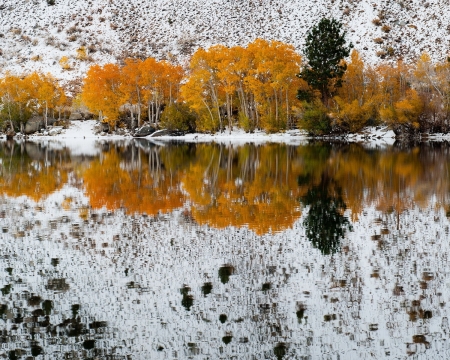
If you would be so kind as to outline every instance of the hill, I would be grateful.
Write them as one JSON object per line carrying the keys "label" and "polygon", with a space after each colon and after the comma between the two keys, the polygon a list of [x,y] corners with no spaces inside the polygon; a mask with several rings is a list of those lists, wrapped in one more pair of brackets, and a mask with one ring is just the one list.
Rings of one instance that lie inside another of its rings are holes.
{"label": "hill", "polygon": [[10,71],[18,73],[33,70],[49,72],[62,79],[74,79],[83,74],[92,62],[102,63],[116,61],[128,56],[146,57],[151,56],[161,59],[174,59],[182,63],[199,47],[207,47],[214,44],[243,45],[259,37],[292,43],[301,52],[305,34],[311,26],[324,16],[332,16],[343,22],[348,34],[348,38],[370,63],[376,63],[383,59],[403,58],[407,61],[414,61],[421,52],[427,51],[435,61],[446,59],[450,37],[450,20],[447,0],[431,0],[427,1],[411,0],[319,0],[315,1],[299,0],[286,1],[276,0],[251,0],[247,1],[225,0],[157,0],[145,2],[136,0],[84,0],[80,1],[60,0],[43,0],[1,0],[0,5],[0,72]]}

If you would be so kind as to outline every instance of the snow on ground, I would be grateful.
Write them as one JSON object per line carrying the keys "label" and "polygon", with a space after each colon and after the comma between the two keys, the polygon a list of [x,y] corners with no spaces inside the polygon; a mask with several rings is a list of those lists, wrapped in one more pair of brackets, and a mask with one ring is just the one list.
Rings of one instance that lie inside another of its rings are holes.
{"label": "snow on ground", "polygon": [[[208,142],[240,144],[247,143],[261,143],[272,142],[299,145],[304,143],[310,139],[304,131],[298,130],[292,130],[271,134],[266,133],[262,131],[256,131],[252,133],[247,133],[241,129],[235,128],[232,131],[228,129],[221,133],[209,134],[195,133],[179,136],[175,136],[145,137],[150,141],[171,141],[175,140],[189,142]],[[69,128],[62,130],[61,134],[51,136],[47,135],[35,134],[28,137],[29,141],[63,141],[65,146],[71,148],[75,152],[81,148],[86,149],[90,148],[95,149],[95,143],[102,140],[109,140],[114,141],[126,139],[130,139],[131,135],[101,134],[95,134],[96,120],[88,120],[84,121],[72,121]],[[369,127],[356,134],[351,134],[345,137],[325,138],[333,140],[343,140],[353,142],[369,143],[376,146],[391,145],[395,142],[395,136],[394,132],[386,127]],[[441,136],[442,140],[446,136]]]}

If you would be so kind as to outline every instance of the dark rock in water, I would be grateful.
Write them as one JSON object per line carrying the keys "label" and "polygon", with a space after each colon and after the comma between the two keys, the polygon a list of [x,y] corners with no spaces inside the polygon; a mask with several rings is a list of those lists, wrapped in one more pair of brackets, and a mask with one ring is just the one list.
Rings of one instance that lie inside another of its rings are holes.
{"label": "dark rock in water", "polygon": [[[29,119],[25,125],[24,133],[27,134],[31,134],[36,132],[45,127],[45,123],[44,118],[43,116],[33,116],[33,117]],[[47,120],[47,125],[52,125],[57,121],[53,118],[48,117]]]}
{"label": "dark rock in water", "polygon": [[145,137],[154,133],[156,130],[155,126],[151,125],[144,125],[135,132],[134,136],[137,137]]}

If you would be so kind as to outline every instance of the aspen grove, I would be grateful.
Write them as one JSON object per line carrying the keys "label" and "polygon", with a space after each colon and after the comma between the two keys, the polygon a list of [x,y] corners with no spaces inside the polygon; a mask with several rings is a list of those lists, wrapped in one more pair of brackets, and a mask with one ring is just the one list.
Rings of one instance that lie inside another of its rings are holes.
{"label": "aspen grove", "polygon": [[[373,66],[366,64],[357,51],[353,50],[349,58],[345,59],[346,71],[342,78],[342,85],[333,92],[333,97],[324,104],[318,91],[310,88],[306,82],[297,76],[302,68],[302,57],[292,46],[281,42],[258,39],[245,46],[227,47],[219,44],[206,49],[200,48],[192,56],[188,65],[184,67],[152,58],[141,59],[127,59],[121,64],[92,65],[86,73],[79,98],[83,104],[102,122],[107,122],[113,128],[122,123],[134,129],[147,122],[161,128],[184,131],[213,132],[231,130],[235,126],[249,132],[257,130],[276,132],[294,128],[308,129],[308,122],[326,120],[330,125],[326,131],[313,132],[316,135],[324,135],[329,132],[342,134],[359,131],[367,125],[387,124],[398,134],[448,132],[450,127],[450,60],[433,64],[426,52],[413,64],[407,64],[399,60],[395,63],[383,63]],[[0,80],[0,120],[4,129],[9,127],[16,129],[35,113],[46,117],[50,112],[60,114],[60,110],[69,103],[61,85],[49,75],[33,74],[19,76],[7,74]],[[296,96],[299,90],[313,94],[313,101],[299,101]]]}

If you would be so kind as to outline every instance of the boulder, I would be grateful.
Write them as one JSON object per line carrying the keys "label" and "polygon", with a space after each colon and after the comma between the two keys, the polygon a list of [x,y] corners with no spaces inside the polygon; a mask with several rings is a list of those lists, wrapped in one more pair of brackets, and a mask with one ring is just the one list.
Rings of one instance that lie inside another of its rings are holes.
{"label": "boulder", "polygon": [[84,118],[84,120],[90,120],[94,119],[94,117],[92,113],[88,112],[84,113],[81,113]]}
{"label": "boulder", "polygon": [[35,116],[31,118],[26,122],[24,132],[26,134],[30,134],[34,133],[44,127],[44,121],[42,116]]}
{"label": "boulder", "polygon": [[101,125],[101,131],[103,132],[107,132],[107,134],[110,130],[110,126],[109,123],[103,122],[99,125]]}
{"label": "boulder", "polygon": [[48,133],[50,135],[48,136],[53,136],[57,135],[61,133],[63,129],[63,127],[59,126],[55,126],[51,128]]}
{"label": "boulder", "polygon": [[156,137],[168,135],[172,135],[172,131],[171,130],[163,129],[161,130],[156,131],[149,136],[151,137]]}
{"label": "boulder", "polygon": [[[34,116],[28,120],[25,125],[24,133],[28,135],[36,132],[45,127],[44,117],[40,116]],[[47,120],[47,125],[52,125],[57,121],[53,118],[48,117]]]}
{"label": "boulder", "polygon": [[70,114],[69,119],[70,120],[84,120],[84,116],[80,113],[78,112],[74,112]]}
{"label": "boulder", "polygon": [[155,126],[151,125],[145,125],[140,128],[134,133],[134,137],[145,137],[154,133],[156,130]]}

